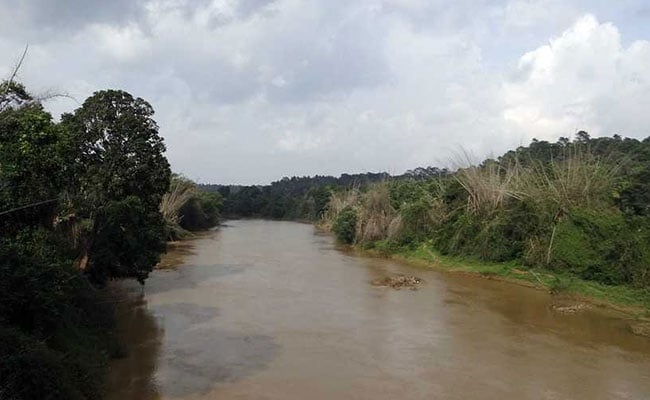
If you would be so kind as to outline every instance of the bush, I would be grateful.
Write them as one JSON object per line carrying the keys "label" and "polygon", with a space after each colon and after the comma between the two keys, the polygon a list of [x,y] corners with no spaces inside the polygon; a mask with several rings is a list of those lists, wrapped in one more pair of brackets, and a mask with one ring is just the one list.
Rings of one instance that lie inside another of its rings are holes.
{"label": "bush", "polygon": [[87,272],[95,283],[102,284],[112,278],[135,278],[142,281],[159,261],[161,253],[165,248],[166,225],[161,213],[157,211],[149,211],[140,199],[134,196],[130,196],[120,201],[113,201],[100,212],[97,218],[97,226]]}
{"label": "bush", "polygon": [[348,206],[341,211],[336,218],[333,226],[333,230],[337,238],[341,243],[350,244],[354,243],[356,234],[357,214],[353,208]]}
{"label": "bush", "polygon": [[112,303],[103,297],[102,292],[91,287],[83,274],[72,267],[72,260],[67,260],[61,246],[56,247],[53,233],[41,228],[23,231],[15,240],[0,239],[0,398],[19,399],[91,399],[100,398],[108,357],[116,350],[116,342],[112,332],[114,324]]}
{"label": "bush", "polygon": [[186,201],[179,209],[179,223],[182,228],[189,231],[199,231],[208,229],[214,227],[219,223],[220,215],[220,210],[222,202],[221,194],[212,192],[198,192],[198,194]]}
{"label": "bush", "polygon": [[422,242],[433,237],[445,218],[444,204],[427,196],[410,203],[403,204],[400,210],[399,221],[399,227],[391,239],[400,244],[413,244]]}
{"label": "bush", "polygon": [[647,271],[648,265],[648,260],[642,231],[631,229],[621,212],[616,210],[600,211],[581,209],[572,209],[568,217],[558,224],[552,248],[551,267],[557,269],[563,269],[574,273],[585,279],[593,280],[607,284],[615,284],[630,283],[646,275],[643,271]]}

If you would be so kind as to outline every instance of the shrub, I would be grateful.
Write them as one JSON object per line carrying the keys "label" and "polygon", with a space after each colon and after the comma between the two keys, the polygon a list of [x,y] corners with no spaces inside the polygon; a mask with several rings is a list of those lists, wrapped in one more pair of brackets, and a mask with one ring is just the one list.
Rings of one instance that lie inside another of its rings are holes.
{"label": "shrub", "polygon": [[108,358],[116,349],[112,303],[105,298],[102,292],[91,287],[82,272],[73,268],[72,263],[53,242],[52,233],[41,228],[22,232],[15,240],[0,239],[0,397],[19,400],[40,398],[55,399],[91,399],[100,398]]}
{"label": "shrub", "polygon": [[400,244],[409,244],[421,242],[431,238],[444,220],[445,218],[444,205],[439,201],[426,196],[411,203],[404,204],[400,210],[398,222],[400,224],[390,229],[390,239]]}
{"label": "shrub", "polygon": [[165,222],[159,211],[148,211],[145,205],[138,197],[130,196],[123,200],[110,202],[97,216],[97,226],[90,256],[89,267],[86,271],[95,283],[102,284],[112,278],[135,278],[142,281],[159,261],[161,252],[165,249],[165,237],[166,233]]}
{"label": "shrub", "polygon": [[595,280],[607,284],[613,284],[632,283],[635,279],[641,279],[648,266],[648,257],[644,250],[645,246],[642,232],[630,228],[621,211],[615,210],[598,211],[589,209],[575,208],[571,210],[570,214],[558,224],[556,234],[552,246],[551,267],[557,269],[563,269],[574,273],[585,279]]}
{"label": "shrub", "polygon": [[357,214],[354,208],[348,206],[339,213],[333,225],[333,230],[337,238],[341,243],[350,244],[354,243],[357,229]]}
{"label": "shrub", "polygon": [[357,188],[331,193],[329,202],[324,213],[323,213],[320,224],[324,229],[333,230],[333,227],[341,212],[347,208],[357,206],[359,199],[359,194]]}

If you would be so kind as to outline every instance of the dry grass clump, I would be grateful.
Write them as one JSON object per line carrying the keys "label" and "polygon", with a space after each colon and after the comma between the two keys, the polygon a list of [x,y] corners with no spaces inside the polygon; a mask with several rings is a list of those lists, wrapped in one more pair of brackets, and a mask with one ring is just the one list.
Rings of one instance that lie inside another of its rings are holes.
{"label": "dry grass clump", "polygon": [[342,192],[332,193],[328,207],[319,224],[321,228],[331,231],[335,223],[341,212],[347,209],[352,209],[356,212],[357,219],[354,243],[375,241],[387,238],[389,227],[398,214],[391,204],[390,199],[390,188],[388,183],[379,183],[370,186],[363,194],[357,187]]}
{"label": "dry grass clump", "polygon": [[538,202],[546,202],[563,210],[567,210],[576,206],[590,207],[606,201],[614,185],[622,163],[609,162],[594,155],[588,150],[576,148],[564,160],[553,160],[545,169],[541,164],[527,173],[528,178],[524,183],[525,189],[529,196]]}
{"label": "dry grass clump", "polygon": [[371,186],[367,192],[363,194],[361,200],[362,206],[359,211],[357,229],[356,242],[367,242],[384,239],[388,236],[389,227],[398,214],[391,204],[390,199],[390,189],[387,183],[383,182]]}
{"label": "dry grass clump", "polygon": [[507,198],[522,199],[525,195],[520,189],[520,179],[523,171],[518,163],[511,163],[505,167],[493,160],[489,160],[482,166],[471,165],[468,167],[459,169],[454,176],[461,186],[464,188],[468,195],[468,207],[471,212],[476,213],[483,211],[493,210],[502,206]]}
{"label": "dry grass clump", "polygon": [[180,221],[179,212],[182,206],[193,197],[197,195],[198,191],[195,183],[180,176],[173,176],[171,180],[169,189],[167,193],[165,193],[161,201],[160,210],[168,226],[178,226]]}
{"label": "dry grass clump", "polygon": [[401,237],[404,227],[403,219],[400,213],[394,218],[393,218],[387,229],[387,239],[391,241],[395,241]]}
{"label": "dry grass clump", "polygon": [[529,198],[542,207],[567,210],[576,206],[591,206],[605,200],[610,194],[622,164],[600,159],[588,149],[577,147],[566,151],[570,152],[560,159],[554,159],[547,163],[538,162],[524,168],[517,160],[505,164],[490,159],[481,166],[472,165],[459,169],[454,176],[468,194],[468,207],[471,212],[490,211],[503,207],[508,199],[521,200]]}
{"label": "dry grass clump", "polygon": [[328,230],[332,230],[334,223],[341,212],[348,207],[354,208],[358,208],[359,200],[359,191],[357,187],[352,188],[341,192],[334,192],[331,194],[329,203],[318,225],[323,229]]}

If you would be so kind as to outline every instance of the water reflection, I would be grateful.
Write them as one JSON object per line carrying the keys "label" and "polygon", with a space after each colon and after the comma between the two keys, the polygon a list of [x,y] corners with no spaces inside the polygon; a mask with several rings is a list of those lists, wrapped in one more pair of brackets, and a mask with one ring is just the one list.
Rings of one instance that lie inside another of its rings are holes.
{"label": "water reflection", "polygon": [[108,381],[109,391],[108,399],[157,399],[159,391],[154,378],[158,364],[158,359],[164,332],[147,306],[144,294],[115,288],[117,297],[121,300],[117,310],[120,334],[125,351],[124,357],[113,361],[111,367]]}

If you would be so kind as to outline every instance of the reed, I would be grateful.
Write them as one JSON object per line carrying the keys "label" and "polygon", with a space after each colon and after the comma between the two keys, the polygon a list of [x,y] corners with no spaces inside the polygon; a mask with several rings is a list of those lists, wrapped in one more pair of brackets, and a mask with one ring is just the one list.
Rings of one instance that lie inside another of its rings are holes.
{"label": "reed", "polygon": [[474,213],[478,213],[482,211],[491,211],[500,207],[509,199],[522,200],[527,195],[521,190],[522,186],[520,183],[522,178],[525,173],[517,162],[514,162],[504,165],[493,160],[488,160],[482,166],[470,165],[467,167],[458,169],[454,176],[458,183],[464,188],[468,195],[467,206],[470,212]]}
{"label": "reed", "polygon": [[171,180],[168,192],[163,195],[160,205],[160,210],[168,226],[171,227],[178,228],[180,221],[179,212],[182,206],[188,201],[197,195],[198,191],[195,183],[178,175],[174,175]]}
{"label": "reed", "polygon": [[360,206],[357,228],[357,242],[369,242],[384,239],[388,236],[389,227],[393,221],[398,215],[397,211],[392,207],[390,199],[390,188],[388,182],[382,182],[371,186],[363,195],[361,199],[362,208]]}

